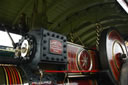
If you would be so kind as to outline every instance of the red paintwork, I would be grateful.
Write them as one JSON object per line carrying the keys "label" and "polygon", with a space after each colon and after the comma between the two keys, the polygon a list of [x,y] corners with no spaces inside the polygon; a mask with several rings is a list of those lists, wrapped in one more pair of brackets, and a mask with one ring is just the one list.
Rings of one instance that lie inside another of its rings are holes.
{"label": "red paintwork", "polygon": [[119,81],[119,72],[116,67],[112,59],[110,62],[110,63],[114,77],[115,77],[115,80]]}
{"label": "red paintwork", "polygon": [[79,47],[78,47],[68,44],[67,48],[68,58],[68,70],[71,71],[78,71],[79,70],[77,62],[77,58],[78,52],[79,52],[81,48]]}
{"label": "red paintwork", "polygon": [[[99,68],[98,57],[95,51],[89,50],[90,56],[92,57],[93,65],[92,70],[99,70]],[[95,50],[95,49],[94,48],[94,50]]]}
{"label": "red paintwork", "polygon": [[[5,70],[3,70],[4,72],[5,79],[2,80],[6,82],[7,83],[5,84],[13,85],[19,84],[17,85],[22,84],[23,84],[22,81],[22,77],[20,80],[20,73],[17,73],[20,71],[14,66],[0,66],[1,67],[3,68],[0,68]],[[1,74],[0,76],[1,78]],[[16,71],[16,69],[17,69],[17,70]],[[3,85],[4,83],[3,84],[1,83]]]}
{"label": "red paintwork", "polygon": [[115,56],[116,63],[119,70],[120,70],[122,65],[123,61],[120,60],[121,53],[117,53]]}
{"label": "red paintwork", "polygon": [[[76,71],[76,73],[84,71],[82,72],[86,72],[85,73],[90,71],[90,72],[94,70],[95,72],[95,70],[98,71],[99,70],[98,67],[98,63],[96,62],[98,62],[96,58],[97,58],[96,54],[97,53],[91,50],[86,50],[81,46],[78,45],[78,46],[75,44],[68,44],[67,46],[68,60],[68,72],[75,73]],[[84,66],[83,65],[82,67],[83,63],[82,61],[85,59],[83,58],[86,58],[87,56],[88,60],[87,62],[88,64]],[[90,65],[91,61],[90,63],[90,57],[92,61],[92,69],[89,69]],[[78,62],[78,57],[81,51],[82,51],[82,52],[79,59],[80,59]]]}
{"label": "red paintwork", "polygon": [[9,84],[13,84],[12,81],[11,74],[8,68],[9,67],[5,67],[7,74],[8,74]]}

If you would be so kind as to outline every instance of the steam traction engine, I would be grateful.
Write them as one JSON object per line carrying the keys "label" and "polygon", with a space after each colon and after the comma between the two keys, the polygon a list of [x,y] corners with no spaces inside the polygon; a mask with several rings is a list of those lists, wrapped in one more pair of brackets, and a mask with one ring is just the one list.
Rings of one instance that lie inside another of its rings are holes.
{"label": "steam traction engine", "polygon": [[[0,69],[0,84],[22,84],[43,85],[121,85],[127,85],[127,82],[125,81],[127,78],[124,73],[127,73],[128,70],[127,67],[127,52],[126,47],[124,43],[124,41],[120,35],[116,30],[112,29],[107,29],[105,30],[101,33],[99,42],[100,42],[99,46],[99,50],[93,49],[85,49],[83,46],[72,43],[67,41],[66,37],[60,34],[43,29],[39,29],[41,30],[35,30],[28,33],[24,35],[20,41],[16,44],[15,51],[14,55],[10,57],[11,56],[1,56],[0,61],[1,64]],[[124,71],[125,68],[127,71]]]}

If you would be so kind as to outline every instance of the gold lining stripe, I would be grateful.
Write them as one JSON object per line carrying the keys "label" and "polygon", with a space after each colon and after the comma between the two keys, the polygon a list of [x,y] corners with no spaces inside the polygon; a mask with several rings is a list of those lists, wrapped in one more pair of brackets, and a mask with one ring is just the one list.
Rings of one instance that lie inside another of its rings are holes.
{"label": "gold lining stripe", "polygon": [[[76,64],[78,71],[80,71],[79,64],[80,66],[79,54],[83,49],[82,49],[78,47],[78,49],[76,53]],[[82,72],[78,73],[75,74],[82,74]]]}
{"label": "gold lining stripe", "polygon": [[8,75],[6,70],[4,66],[3,68],[6,76],[6,84],[9,85],[8,79]]}
{"label": "gold lining stripe", "polygon": [[10,65],[8,68],[10,72],[12,80],[12,84],[14,84],[14,76],[10,67]]}
{"label": "gold lining stripe", "polygon": [[22,83],[22,79],[20,73],[17,69],[16,67],[16,70],[18,73],[20,79],[21,85]]}
{"label": "gold lining stripe", "polygon": [[13,84],[17,84],[16,79],[16,77],[12,67],[9,68],[11,73],[13,77],[13,78],[12,81],[13,79]]}

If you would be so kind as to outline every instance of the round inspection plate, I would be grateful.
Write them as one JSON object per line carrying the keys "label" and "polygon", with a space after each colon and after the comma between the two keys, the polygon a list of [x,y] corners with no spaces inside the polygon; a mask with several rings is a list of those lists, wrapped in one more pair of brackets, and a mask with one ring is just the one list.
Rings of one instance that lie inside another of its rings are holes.
{"label": "round inspection plate", "polygon": [[82,50],[81,50],[78,56],[78,66],[80,70],[91,70],[92,68],[92,59],[88,51],[84,49]]}
{"label": "round inspection plate", "polygon": [[124,41],[120,35],[119,32],[113,29],[107,29],[103,30],[103,31],[100,36],[99,47],[100,58],[100,62],[102,70],[108,70],[112,76],[112,78],[115,79],[113,80],[117,82],[119,81],[120,73],[122,62],[122,60],[121,55],[124,54],[127,56],[127,51],[125,46]]}

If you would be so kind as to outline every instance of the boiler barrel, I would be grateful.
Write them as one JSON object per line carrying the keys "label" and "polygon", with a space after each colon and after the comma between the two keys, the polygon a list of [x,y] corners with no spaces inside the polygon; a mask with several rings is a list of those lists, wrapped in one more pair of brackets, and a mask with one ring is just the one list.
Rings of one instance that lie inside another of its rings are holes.
{"label": "boiler barrel", "polygon": [[[17,64],[19,62],[19,59],[17,59],[15,58],[15,51],[14,50],[12,50],[12,48],[9,49],[9,47],[4,47],[4,46],[1,46],[5,48],[0,48],[0,62],[1,64]],[[10,49],[11,49],[11,50]]]}

